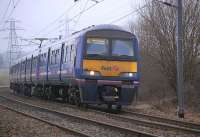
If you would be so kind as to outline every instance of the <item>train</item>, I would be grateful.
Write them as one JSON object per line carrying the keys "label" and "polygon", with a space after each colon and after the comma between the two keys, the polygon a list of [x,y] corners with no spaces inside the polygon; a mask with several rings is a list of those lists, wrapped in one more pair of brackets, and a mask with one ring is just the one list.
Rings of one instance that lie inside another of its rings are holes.
{"label": "train", "polygon": [[66,39],[47,45],[32,53],[19,59],[17,62],[10,67],[10,87],[14,93],[22,93],[27,96],[31,96],[35,94],[38,94],[46,99],[52,99],[59,98],[71,104],[82,105],[86,106],[89,104],[105,105],[109,108],[115,107],[120,110],[124,106],[130,105],[134,99],[139,86],[140,73],[139,72],[139,51],[138,40],[136,36],[130,32],[118,26],[109,24],[107,25],[98,25],[89,27],[73,33]]}

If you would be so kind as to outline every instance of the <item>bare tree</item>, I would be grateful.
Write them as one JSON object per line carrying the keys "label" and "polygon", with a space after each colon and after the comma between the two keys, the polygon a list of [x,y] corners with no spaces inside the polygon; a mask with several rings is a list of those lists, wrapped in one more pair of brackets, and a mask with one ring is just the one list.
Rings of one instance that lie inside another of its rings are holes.
{"label": "bare tree", "polygon": [[[143,54],[152,58],[159,64],[159,68],[161,72],[165,75],[170,86],[176,91],[176,9],[164,5],[158,2],[154,1],[148,4],[146,9],[141,12],[139,22],[137,27],[136,32],[140,40],[140,44],[142,49]],[[192,84],[194,81],[198,66],[198,57],[200,56],[199,52],[200,46],[200,2],[197,0],[184,0],[183,27],[183,34],[184,38],[183,42],[184,62],[184,82],[188,83],[188,82]],[[173,4],[173,0],[167,1]],[[130,29],[134,30],[131,24]]]}

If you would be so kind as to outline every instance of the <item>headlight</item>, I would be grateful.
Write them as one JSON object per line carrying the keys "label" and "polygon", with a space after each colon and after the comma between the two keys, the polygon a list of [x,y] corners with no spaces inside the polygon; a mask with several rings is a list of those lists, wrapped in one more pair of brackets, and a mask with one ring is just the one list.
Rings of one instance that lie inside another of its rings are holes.
{"label": "headlight", "polygon": [[136,73],[131,72],[127,72],[125,73],[121,73],[120,76],[123,77],[127,77],[125,78],[130,77],[135,77],[136,75]]}
{"label": "headlight", "polygon": [[91,70],[90,71],[88,70],[84,70],[83,74],[89,76],[100,76],[101,75],[100,72]]}

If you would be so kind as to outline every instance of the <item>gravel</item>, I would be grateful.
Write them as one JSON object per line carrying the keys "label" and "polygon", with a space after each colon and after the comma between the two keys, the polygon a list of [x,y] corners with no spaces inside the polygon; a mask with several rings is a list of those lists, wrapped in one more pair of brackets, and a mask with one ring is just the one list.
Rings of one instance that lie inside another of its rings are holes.
{"label": "gravel", "polygon": [[41,109],[42,110],[35,109],[34,107],[28,106],[23,105],[18,103],[8,101],[2,98],[0,99],[0,103],[13,108],[16,110],[20,110],[21,112],[25,112],[26,114],[30,114],[37,117],[45,119],[45,120],[53,122],[68,128],[71,129],[73,129],[77,131],[81,131],[93,137],[131,137],[134,135],[109,128],[102,126],[99,125],[92,122],[86,122],[86,121],[75,118],[58,115],[54,113],[49,112]]}
{"label": "gravel", "polygon": [[[127,107],[126,108],[131,111],[136,112],[140,112],[145,114],[149,114],[166,118],[168,118],[176,120],[178,119],[177,116],[176,110],[176,106],[175,106],[171,104],[170,105],[166,104],[163,105],[150,103],[144,102],[139,102],[135,105],[131,105]],[[200,113],[196,112],[193,111],[187,108],[185,111],[185,118],[180,120],[182,120],[188,122],[192,122],[199,123],[200,125]],[[165,107],[166,105],[167,107],[167,108]]]}
{"label": "gravel", "polygon": [[[31,98],[19,96],[15,96],[4,92],[0,93],[10,97],[14,97],[14,98],[28,102],[33,104],[38,105],[52,109],[57,109],[55,110],[61,111],[75,115],[89,118],[95,120],[102,121],[114,124],[120,126],[137,130],[144,131],[148,132],[149,133],[155,134],[159,136],[169,137],[171,136],[175,137],[176,136],[194,137],[198,135],[194,135],[188,134],[167,130],[158,129],[146,127],[135,124],[134,124],[131,122],[123,121],[114,119],[114,118],[108,115],[103,115],[99,113],[93,112],[89,110],[87,110],[75,108],[68,107],[68,105],[54,102],[47,101],[41,100],[37,98]],[[94,127],[93,131],[99,132],[98,127]],[[100,134],[103,136],[104,134],[105,133]],[[117,134],[117,136],[120,136],[120,134]],[[87,127],[90,128],[92,127]]]}
{"label": "gravel", "polygon": [[40,121],[27,117],[12,111],[6,109],[2,107],[0,107],[0,115],[1,113],[0,120],[0,136],[3,137],[75,137],[75,136],[56,127],[52,126],[49,125]]}

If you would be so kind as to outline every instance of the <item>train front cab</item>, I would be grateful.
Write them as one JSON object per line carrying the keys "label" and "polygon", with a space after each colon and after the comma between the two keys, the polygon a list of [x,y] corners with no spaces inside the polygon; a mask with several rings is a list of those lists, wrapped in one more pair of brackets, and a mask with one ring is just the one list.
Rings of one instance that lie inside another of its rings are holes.
{"label": "train front cab", "polygon": [[138,88],[139,81],[138,64],[138,43],[136,37],[129,32],[112,30],[101,30],[97,31],[91,31],[87,33],[84,42],[83,46],[84,46],[83,50],[82,67],[82,75],[80,79],[78,79],[79,86],[81,95],[80,94],[82,103],[95,104],[106,104],[110,105],[114,104],[118,106],[131,104],[134,98],[136,92]]}

